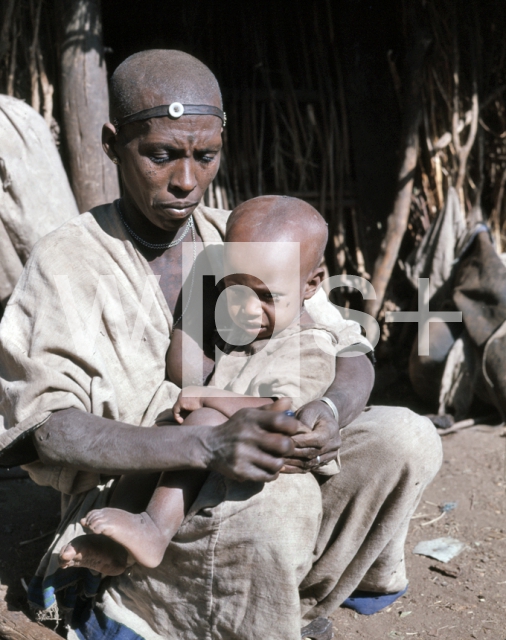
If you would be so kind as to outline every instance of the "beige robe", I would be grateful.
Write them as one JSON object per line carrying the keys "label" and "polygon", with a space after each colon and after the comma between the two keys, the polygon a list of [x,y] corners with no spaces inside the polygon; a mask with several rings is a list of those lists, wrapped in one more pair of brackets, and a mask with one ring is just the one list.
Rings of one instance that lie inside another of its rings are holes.
{"label": "beige robe", "polygon": [[[259,397],[288,397],[292,399],[292,409],[296,410],[311,401],[322,397],[335,379],[338,338],[324,326],[314,323],[302,326],[295,323],[269,339],[268,344],[254,342],[242,349],[225,354],[218,358],[210,384],[219,388],[244,395]],[[316,470],[320,475],[332,475],[339,472],[338,461],[332,461]],[[320,349],[323,342],[325,350]]]}
{"label": "beige robe", "polygon": [[[323,396],[335,378],[335,354],[337,350],[337,339],[325,327],[314,323],[302,326],[297,323],[286,328],[269,339],[268,343],[258,348],[255,342],[243,349],[230,352],[219,357],[210,384],[219,388],[244,395],[260,397],[292,397],[292,408],[295,410],[311,401]],[[327,353],[320,348],[315,340],[323,340],[328,346]]]}
{"label": "beige robe", "polygon": [[[160,288],[149,264],[133,245],[113,205],[104,205],[73,219],[37,243],[0,323],[0,413],[5,417],[5,428],[0,435],[0,451],[14,443],[18,437],[40,426],[56,410],[74,408],[132,425],[152,426],[160,413],[173,405],[180,389],[165,379],[165,359],[172,327],[172,317]],[[99,484],[99,474],[53,468],[36,461],[26,467],[36,483],[52,486],[65,494],[81,493]],[[308,309],[314,320],[333,328],[340,349],[362,340],[358,324],[344,320],[322,292],[309,301]],[[199,205],[194,216],[212,265],[220,273],[221,247],[228,213]]]}
{"label": "beige robe", "polygon": [[42,117],[24,101],[5,95],[0,95],[0,177],[2,184],[0,191],[0,308],[6,303],[13,290],[31,251],[37,241],[72,217],[78,215],[77,207],[59,154],[48,126]]}
{"label": "beige robe", "polygon": [[[409,520],[427,483],[432,479],[442,460],[439,439],[430,422],[404,409],[373,409],[343,429],[342,472],[319,484],[313,475],[282,475],[272,484],[237,483],[212,472],[159,567],[149,570],[135,564],[129,572],[106,582],[96,604],[107,616],[131,628],[147,640],[199,640],[215,638],[231,640],[297,640],[302,621],[330,613],[355,587],[396,591],[406,585],[403,550]],[[148,264],[133,246],[111,204],[74,219],[37,243],[0,323],[0,410],[6,417],[6,429],[0,435],[0,448],[8,447],[44,422],[53,411],[71,407],[139,426],[151,426],[160,412],[171,406],[179,390],[165,379],[165,360],[172,324],[170,312]],[[321,291],[306,305],[314,321],[333,329],[340,350],[361,341],[359,326],[342,318]],[[34,463],[28,469],[37,482],[50,485],[67,494],[78,494],[99,484],[98,474],[62,470]],[[194,216],[211,261],[217,256],[228,213],[199,206]],[[98,489],[75,496],[73,522],[80,507],[86,510],[101,502],[104,492]],[[94,325],[93,303],[97,301],[100,323]],[[60,547],[55,542],[48,562],[54,561]]]}

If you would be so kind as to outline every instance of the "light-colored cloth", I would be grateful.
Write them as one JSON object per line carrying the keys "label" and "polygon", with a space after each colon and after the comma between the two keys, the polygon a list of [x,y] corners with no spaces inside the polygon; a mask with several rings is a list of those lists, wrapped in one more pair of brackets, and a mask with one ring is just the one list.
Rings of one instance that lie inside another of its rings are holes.
{"label": "light-colored cloth", "polygon": [[[327,479],[320,487],[313,475],[283,475],[270,484],[238,483],[211,473],[178,533],[169,546],[161,565],[153,570],[134,565],[129,572],[110,580],[99,597],[97,605],[108,617],[125,625],[147,640],[208,640],[219,638],[230,640],[300,640],[300,626],[319,615],[328,616],[357,588],[383,593],[400,591],[407,583],[404,561],[404,543],[410,521],[423,492],[443,462],[440,438],[430,421],[408,410],[390,407],[373,407],[342,430],[342,472]],[[78,636],[72,632],[68,638],[76,640]]]}
{"label": "light-colored cloth", "polygon": [[[270,338],[267,344],[253,343],[242,349],[236,349],[219,357],[210,384],[222,389],[245,395],[260,397],[291,397],[294,411],[311,401],[323,396],[335,378],[335,362],[338,338],[324,326],[314,323],[307,325],[301,325],[297,322]],[[324,340],[328,346],[328,352],[320,349],[316,340]]]}
{"label": "light-colored cloth", "polygon": [[419,246],[409,255],[405,265],[407,277],[416,289],[418,289],[418,278],[430,278],[431,295],[435,295],[438,290],[447,282],[453,268],[455,259],[458,255],[467,234],[466,219],[462,211],[458,195],[454,188],[450,187],[445,205],[423,238]]}
{"label": "light-colored cloth", "polygon": [[[218,358],[210,384],[219,388],[241,394],[258,397],[288,397],[292,399],[292,408],[296,410],[311,401],[323,397],[335,378],[338,337],[324,326],[316,323],[301,325],[297,322],[269,339],[267,344],[262,341],[252,343],[244,348],[233,350]],[[339,472],[340,462],[335,460],[316,469],[315,472],[321,475],[332,475]],[[327,346],[325,351],[319,347],[323,342]]]}
{"label": "light-colored cloth", "polygon": [[[170,340],[173,318],[149,264],[133,245],[119,217],[115,205],[103,205],[71,220],[37,243],[0,323],[0,412],[5,418],[5,429],[0,435],[0,451],[12,445],[18,437],[40,426],[54,411],[74,408],[132,425],[151,426],[159,413],[172,407],[180,389],[165,379],[165,358]],[[33,480],[40,484],[52,486],[65,494],[73,494],[88,490],[100,483],[98,474],[51,467],[36,462],[26,466]],[[210,261],[218,275],[222,269],[223,239],[228,212],[211,209],[200,205],[193,214]],[[310,300],[307,308],[314,320],[330,327],[339,340],[338,350],[364,340],[358,324],[344,320],[322,291]]]}
{"label": "light-colored cloth", "polygon": [[[403,409],[372,409],[343,430],[343,472],[325,480],[321,488],[314,475],[284,476],[269,484],[236,483],[211,473],[159,568],[152,570],[134,566],[130,572],[107,581],[97,603],[109,617],[126,625],[148,640],[172,639],[291,640],[300,639],[301,609],[298,592],[302,582],[302,612],[307,620],[331,611],[359,585],[376,590],[400,590],[406,583],[403,565],[403,547],[409,519],[423,490],[436,473],[441,461],[441,444],[430,422]],[[0,435],[1,448],[40,425],[54,410],[72,407],[139,426],[153,425],[156,416],[174,400],[179,390],[165,380],[165,357],[173,320],[148,264],[133,247],[111,204],[72,220],[37,244],[0,324],[1,409],[7,417],[7,430]],[[359,326],[343,319],[321,291],[307,306],[314,321],[332,327],[341,349],[361,341]],[[64,493],[78,493],[98,484],[96,474],[72,473],[35,463],[29,467],[34,480],[53,485]],[[209,254],[217,255],[228,213],[199,207],[194,215]],[[97,299],[105,304],[95,336],[92,310],[101,275],[104,288]]]}
{"label": "light-colored cloth", "polygon": [[34,245],[39,239],[59,226],[72,217],[78,215],[77,206],[58,152],[47,124],[39,114],[23,101],[6,95],[0,95],[0,177],[2,184],[0,191],[0,307],[5,304],[15,285]]}
{"label": "light-colored cloth", "polygon": [[[0,436],[0,449],[9,446],[18,437],[42,424],[54,411],[73,407],[97,415],[134,425],[152,426],[161,407],[170,407],[180,391],[165,379],[165,361],[172,321],[166,302],[149,265],[127,238],[114,206],[107,205],[73,219],[37,243],[8,304],[0,328],[0,411],[5,417],[6,429]],[[99,484],[99,474],[52,468],[37,462],[27,466],[30,476],[39,484],[50,485],[66,494],[81,493]]]}
{"label": "light-colored cloth", "polygon": [[474,398],[475,389],[478,383],[478,377],[480,373],[480,364],[477,351],[465,329],[452,346],[447,356],[440,386],[439,398],[438,415],[443,415],[447,413],[452,413],[457,421],[463,419],[467,416]]}

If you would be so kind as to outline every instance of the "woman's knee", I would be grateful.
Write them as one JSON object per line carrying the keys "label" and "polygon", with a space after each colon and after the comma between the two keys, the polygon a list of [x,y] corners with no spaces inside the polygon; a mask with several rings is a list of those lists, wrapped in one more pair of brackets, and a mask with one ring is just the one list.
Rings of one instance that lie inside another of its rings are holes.
{"label": "woman's knee", "polygon": [[427,418],[405,408],[397,408],[390,432],[390,437],[395,447],[396,453],[406,465],[419,465],[427,469],[430,474],[434,475],[440,467],[442,462],[442,446],[441,439],[433,423]]}
{"label": "woman's knee", "polygon": [[431,421],[403,407],[372,407],[370,411],[364,413],[353,423],[343,430],[343,454],[346,447],[346,440],[349,436],[352,446],[364,447],[370,455],[386,469],[392,467],[412,468],[417,467],[423,468],[427,474],[433,476],[441,466],[442,460],[442,449],[440,437]]}

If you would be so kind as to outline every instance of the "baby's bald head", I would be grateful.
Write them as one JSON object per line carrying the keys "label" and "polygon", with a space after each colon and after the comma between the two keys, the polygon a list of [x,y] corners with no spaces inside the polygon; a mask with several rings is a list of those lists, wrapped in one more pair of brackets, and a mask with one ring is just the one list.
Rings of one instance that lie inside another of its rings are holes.
{"label": "baby's bald head", "polygon": [[247,201],[238,206],[232,213],[227,221],[226,242],[300,242],[300,257],[301,271],[308,275],[321,264],[328,237],[328,229],[327,224],[317,210],[307,203],[297,198],[282,196],[261,196]]}
{"label": "baby's bald head", "polygon": [[207,66],[189,54],[175,50],[153,49],[134,54],[122,62],[112,75],[110,90],[110,120],[118,119],[145,109],[175,102],[186,104],[205,104],[222,108],[222,100],[219,85],[214,75]]}

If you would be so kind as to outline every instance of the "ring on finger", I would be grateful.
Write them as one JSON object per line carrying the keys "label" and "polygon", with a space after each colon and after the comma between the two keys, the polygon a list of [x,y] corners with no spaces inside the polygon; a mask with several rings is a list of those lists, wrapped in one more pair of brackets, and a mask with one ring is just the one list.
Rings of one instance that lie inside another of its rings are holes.
{"label": "ring on finger", "polygon": [[318,454],[316,458],[317,466],[320,466],[321,462],[321,458]]}

